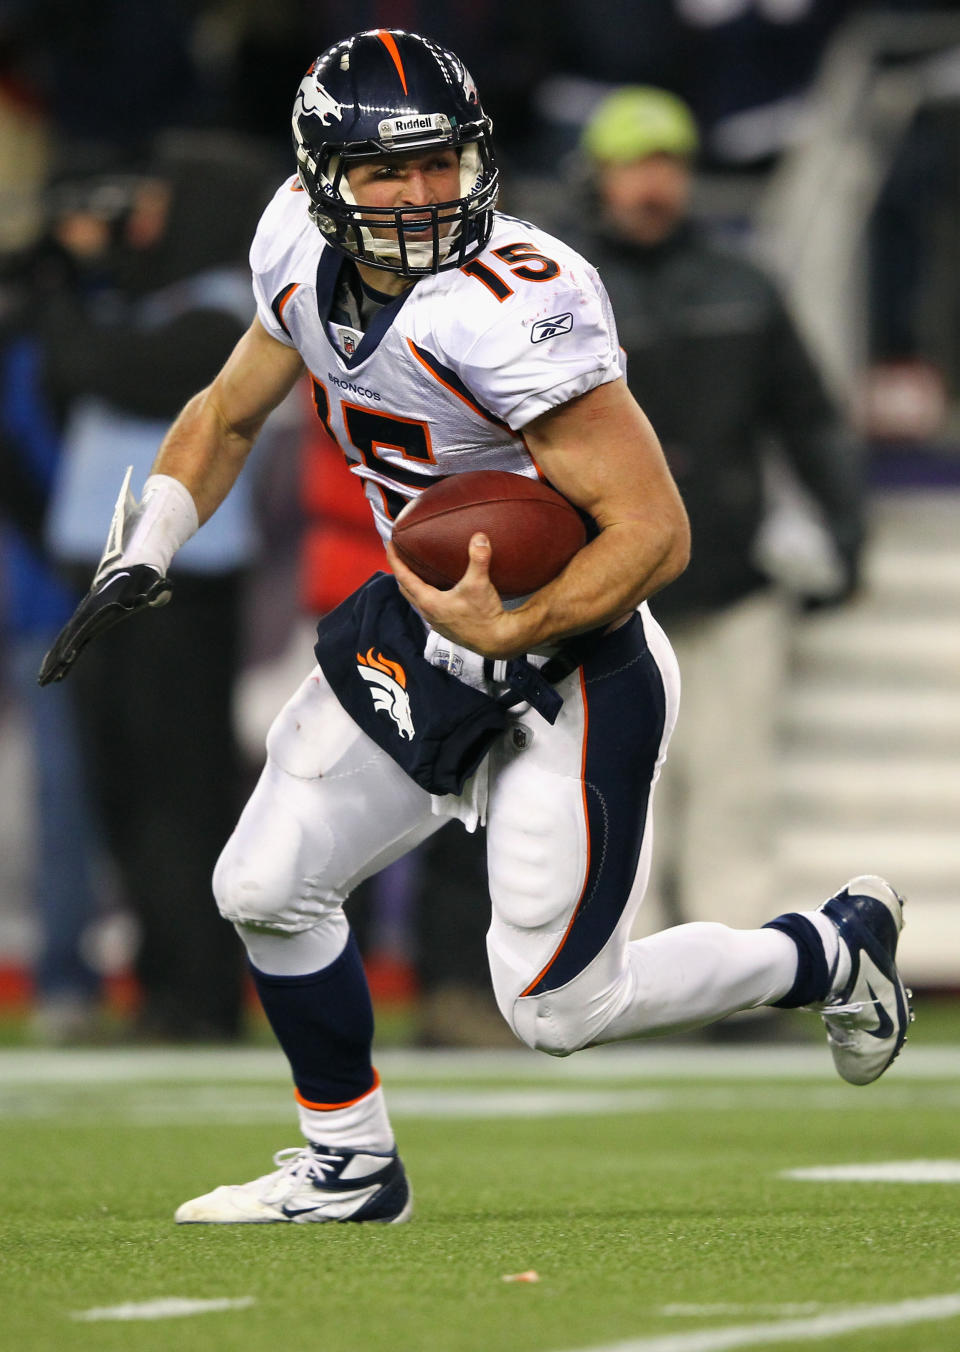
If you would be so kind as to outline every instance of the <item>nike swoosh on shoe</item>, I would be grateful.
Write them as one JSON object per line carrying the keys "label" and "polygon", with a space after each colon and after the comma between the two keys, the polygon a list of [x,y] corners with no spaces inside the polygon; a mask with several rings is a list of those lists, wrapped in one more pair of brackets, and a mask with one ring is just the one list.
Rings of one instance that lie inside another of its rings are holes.
{"label": "nike swoosh on shoe", "polygon": [[867,989],[875,1008],[878,1020],[877,1028],[872,1029],[866,1028],[862,1030],[870,1036],[880,1040],[888,1039],[894,1032],[893,1022],[869,982],[867,982]]}
{"label": "nike swoosh on shoe", "polygon": [[285,1216],[292,1220],[300,1216],[313,1214],[329,1207],[331,1202],[336,1202],[339,1206],[351,1202],[364,1203],[376,1194],[379,1187],[375,1186],[349,1191],[343,1191],[320,1197],[316,1205],[303,1207],[294,1207],[284,1204],[280,1209]]}

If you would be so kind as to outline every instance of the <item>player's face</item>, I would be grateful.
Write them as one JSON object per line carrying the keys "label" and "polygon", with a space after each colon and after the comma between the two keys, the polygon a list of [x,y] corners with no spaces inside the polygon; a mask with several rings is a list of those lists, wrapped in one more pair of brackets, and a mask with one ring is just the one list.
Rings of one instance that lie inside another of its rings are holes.
{"label": "player's face", "polygon": [[[460,196],[459,156],[453,148],[441,148],[409,155],[386,155],[367,160],[348,168],[347,178],[357,204],[361,206],[412,209],[457,200]],[[419,225],[415,213],[404,218],[404,236],[412,241],[429,237],[431,229],[430,217],[425,213]],[[371,233],[383,239],[396,234],[391,228],[370,222]],[[451,227],[441,222],[441,235],[445,235]]]}
{"label": "player's face", "polygon": [[672,234],[686,214],[691,193],[692,175],[688,162],[674,155],[657,154],[622,164],[608,163],[599,168],[598,183],[604,217],[617,233],[634,243],[647,247],[659,244]]}

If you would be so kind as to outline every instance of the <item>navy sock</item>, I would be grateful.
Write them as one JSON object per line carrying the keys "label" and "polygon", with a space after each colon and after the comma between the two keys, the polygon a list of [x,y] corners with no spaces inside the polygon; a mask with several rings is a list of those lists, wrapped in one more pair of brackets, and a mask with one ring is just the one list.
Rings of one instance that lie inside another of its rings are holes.
{"label": "navy sock", "polygon": [[819,1003],[827,998],[830,985],[830,976],[822,940],[816,926],[804,917],[796,913],[786,913],[767,923],[763,928],[772,928],[787,934],[794,942],[798,951],[798,969],[793,987],[783,998],[773,1003],[776,1007],[793,1008]]}
{"label": "navy sock", "polygon": [[251,966],[252,974],[264,1011],[289,1062],[298,1094],[309,1104],[344,1105],[368,1093],[376,1079],[370,1056],[374,1027],[373,1011],[367,982],[356,940],[352,933],[343,952],[331,965],[317,972],[300,976],[268,975]]}

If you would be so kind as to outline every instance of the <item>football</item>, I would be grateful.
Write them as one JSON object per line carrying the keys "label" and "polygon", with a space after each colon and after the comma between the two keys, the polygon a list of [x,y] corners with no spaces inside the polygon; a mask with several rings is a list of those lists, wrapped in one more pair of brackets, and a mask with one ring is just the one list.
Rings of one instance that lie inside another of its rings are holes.
{"label": "football", "polygon": [[504,600],[529,595],[556,577],[587,540],[583,518],[566,498],[543,482],[505,471],[473,471],[444,477],[406,505],[394,523],[392,541],[401,559],[425,582],[444,591],[454,586],[467,568],[469,539],[481,530],[489,537],[492,551],[491,580]]}

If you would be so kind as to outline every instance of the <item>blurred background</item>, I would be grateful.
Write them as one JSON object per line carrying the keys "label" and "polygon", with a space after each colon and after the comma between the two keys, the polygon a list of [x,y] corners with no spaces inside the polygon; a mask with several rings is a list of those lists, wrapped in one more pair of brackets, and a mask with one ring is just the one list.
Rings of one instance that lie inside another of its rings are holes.
{"label": "blurred background", "polygon": [[[777,700],[774,780],[768,799],[774,894],[767,915],[818,904],[852,873],[882,872],[910,899],[902,968],[917,991],[952,1001],[960,987],[960,13],[948,0],[610,0],[606,2],[355,0],[0,0],[0,1039],[62,1043],[109,1040],[228,1041],[261,1036],[232,931],[216,919],[205,878],[260,767],[270,718],[311,665],[311,622],[384,561],[361,497],[300,390],[273,416],[229,511],[196,554],[175,564],[175,603],[150,621],[135,662],[116,645],[60,688],[36,690],[38,661],[93,573],[125,466],[134,463],[137,492],[166,423],[216,369],[251,316],[245,252],[264,202],[293,168],[288,121],[297,83],[317,52],[349,33],[373,26],[411,27],[453,47],[472,70],[494,124],[507,211],[563,233],[593,209],[579,138],[597,108],[620,85],[653,85],[682,97],[700,133],[691,214],[710,238],[771,274],[856,447],[867,526],[855,584],[840,589],[819,509],[771,441],[755,560],[791,604],[787,654]],[[432,1045],[494,1045],[506,1039],[485,986],[483,845],[455,827],[363,889],[352,908],[385,1035]],[[721,894],[702,902],[720,920],[732,914]],[[651,916],[671,918],[670,898],[651,897]]]}

